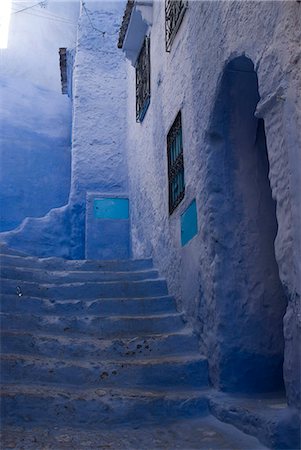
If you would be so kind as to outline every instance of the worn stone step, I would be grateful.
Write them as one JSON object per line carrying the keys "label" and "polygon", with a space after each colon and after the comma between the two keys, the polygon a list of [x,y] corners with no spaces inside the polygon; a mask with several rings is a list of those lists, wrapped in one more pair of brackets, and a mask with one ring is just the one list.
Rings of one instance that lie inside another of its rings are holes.
{"label": "worn stone step", "polygon": [[118,424],[126,425],[131,423],[131,426],[149,423],[165,423],[175,418],[201,417],[208,413],[206,390],[176,390],[175,392],[167,391],[141,389],[84,389],[60,388],[48,386],[7,385],[3,387],[1,407],[3,420],[2,425],[16,425],[29,427],[46,424],[48,428],[60,425],[93,429],[104,429],[111,425]]}
{"label": "worn stone step", "polygon": [[138,281],[132,281],[92,282],[84,282],[57,284],[42,284],[38,283],[4,279],[1,284],[1,288],[2,294],[14,294],[22,296],[31,296],[58,300],[63,299],[88,299],[126,297],[150,297],[168,295],[166,281],[162,279]]}
{"label": "worn stone step", "polygon": [[2,354],[1,359],[1,382],[6,383],[21,383],[29,384],[46,383],[98,388],[107,387],[141,387],[145,388],[158,387],[167,389],[184,388],[200,388],[208,385],[208,372],[206,359],[196,354],[192,355],[168,357],[155,359],[136,359],[116,361],[96,361],[62,360],[51,358],[38,358],[30,356],[10,354]]}
{"label": "worn stone step", "polygon": [[54,283],[58,284],[78,282],[89,282],[112,281],[117,281],[124,280],[128,281],[149,280],[158,278],[158,271],[153,269],[143,270],[116,272],[118,271],[102,271],[101,269],[92,271],[79,271],[49,270],[33,268],[24,268],[8,266],[0,266],[0,275],[3,280],[6,279],[22,281],[27,281],[38,282],[44,284]]}
{"label": "worn stone step", "polygon": [[77,335],[89,335],[104,338],[137,336],[143,334],[157,334],[173,332],[182,328],[184,324],[181,313],[155,315],[149,316],[100,316],[96,315],[72,316],[67,316],[22,314],[11,314],[1,313],[1,328],[3,331],[16,330],[23,331],[44,332],[56,334]]}
{"label": "worn stone step", "polygon": [[138,298],[111,298],[92,300],[53,300],[34,297],[21,296],[6,294],[2,294],[1,301],[1,311],[5,313],[20,313],[42,315],[46,314],[59,315],[81,315],[85,314],[106,315],[148,315],[164,313],[172,313],[176,312],[176,307],[174,298],[169,296]]}
{"label": "worn stone step", "polygon": [[99,270],[112,272],[113,271],[126,271],[145,270],[153,268],[153,264],[152,259],[122,260],[68,260],[56,257],[42,258],[27,256],[26,257],[12,254],[0,254],[0,266],[9,266],[25,268],[34,268],[57,271],[61,270],[70,271],[95,271]]}
{"label": "worn stone step", "polygon": [[262,445],[257,439],[238,430],[232,426],[221,422],[210,414],[205,414],[200,405],[200,416],[191,415],[186,417],[176,416],[167,409],[167,415],[155,414],[149,418],[143,414],[141,422],[136,421],[132,424],[127,422],[127,415],[120,423],[99,427],[76,426],[64,426],[64,420],[60,420],[58,424],[49,428],[43,424],[37,426],[31,422],[29,426],[22,426],[6,425],[1,428],[1,441],[3,449],[50,450],[94,450],[98,449],[125,450],[161,450],[165,449],[200,450],[269,450],[266,446]]}
{"label": "worn stone step", "polygon": [[253,435],[270,448],[280,450],[296,450],[301,448],[300,419],[300,413],[294,408],[290,408],[287,404],[285,393],[281,392],[263,394],[243,395],[236,394],[235,396],[223,392],[212,391],[208,397],[208,402],[211,413],[222,421],[230,423],[242,431]]}
{"label": "worn stone step", "polygon": [[29,256],[29,255],[19,250],[13,249],[2,243],[0,243],[0,257],[3,255],[10,255],[26,257]]}
{"label": "worn stone step", "polygon": [[77,338],[65,336],[57,336],[41,334],[37,335],[24,332],[4,331],[1,332],[1,350],[3,354],[8,353],[14,353],[28,355],[34,355],[38,357],[54,357],[64,359],[81,359],[106,360],[113,359],[153,358],[163,356],[170,356],[187,354],[193,352],[198,352],[198,342],[190,329],[185,328],[174,334],[147,335],[131,338],[119,338],[108,340],[91,338],[85,337]]}

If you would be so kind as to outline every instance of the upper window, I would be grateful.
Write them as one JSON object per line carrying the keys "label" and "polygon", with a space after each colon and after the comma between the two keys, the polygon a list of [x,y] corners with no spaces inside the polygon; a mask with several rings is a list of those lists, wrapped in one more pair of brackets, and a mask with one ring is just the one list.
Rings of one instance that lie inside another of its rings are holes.
{"label": "upper window", "polygon": [[179,112],[172,126],[171,127],[167,137],[167,147],[168,169],[169,197],[169,213],[171,214],[175,209],[184,197],[185,192],[184,173],[183,147],[182,138],[182,133],[181,112]]}
{"label": "upper window", "polygon": [[136,63],[136,118],[137,122],[142,122],[148,108],[150,101],[150,38],[146,36],[141,50]]}
{"label": "upper window", "polygon": [[188,1],[186,0],[165,0],[165,31],[166,47],[166,51],[169,52],[171,48],[172,43],[179,28],[186,10]]}

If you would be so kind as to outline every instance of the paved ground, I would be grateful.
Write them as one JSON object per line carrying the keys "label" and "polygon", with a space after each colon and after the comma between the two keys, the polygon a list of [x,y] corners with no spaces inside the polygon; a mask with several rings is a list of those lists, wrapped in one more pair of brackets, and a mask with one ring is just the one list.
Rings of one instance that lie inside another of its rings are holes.
{"label": "paved ground", "polygon": [[15,449],[22,450],[117,450],[172,450],[176,449],[187,450],[262,450],[266,448],[255,439],[240,432],[231,426],[220,422],[213,417],[209,416],[201,419],[185,420],[174,422],[168,425],[130,428],[127,427],[95,432],[77,431],[65,428],[47,430],[39,428],[25,429],[12,427],[2,430],[1,443],[1,450]]}

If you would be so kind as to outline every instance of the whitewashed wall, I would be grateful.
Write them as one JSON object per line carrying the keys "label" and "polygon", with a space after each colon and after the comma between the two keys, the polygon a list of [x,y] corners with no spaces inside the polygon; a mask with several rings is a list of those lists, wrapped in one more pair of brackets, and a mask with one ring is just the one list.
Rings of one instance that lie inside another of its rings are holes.
{"label": "whitewashed wall", "polygon": [[[169,54],[165,52],[164,30],[164,2],[154,2],[154,18],[151,33],[151,103],[142,124],[135,124],[135,71],[129,64],[128,144],[132,222],[133,250],[136,257],[153,256],[156,264],[167,278],[170,290],[176,296],[180,308],[184,309],[188,320],[199,334],[201,343],[210,356],[211,380],[218,384],[219,375],[218,362],[222,332],[219,336],[220,327],[231,322],[232,308],[228,303],[228,316],[221,318],[217,303],[217,287],[222,285],[223,279],[216,279],[218,263],[214,242],[216,230],[211,219],[210,201],[213,193],[208,186],[207,165],[211,150],[208,141],[208,131],[218,89],[224,68],[228,61],[244,54],[253,61],[258,77],[261,100],[257,111],[265,120],[270,169],[270,179],[273,195],[277,202],[278,231],[275,248],[281,279],[288,295],[288,308],[284,319],[285,351],[284,372],[289,403],[296,404],[300,401],[298,366],[299,362],[298,347],[300,327],[299,299],[300,295],[300,229],[301,159],[300,155],[301,133],[300,119],[301,99],[298,93],[301,87],[300,68],[300,32],[301,4],[294,2],[191,2]],[[182,109],[186,191],[184,200],[172,215],[168,214],[166,135],[179,109]],[[183,249],[180,244],[180,216],[194,197],[197,201],[199,234]]]}

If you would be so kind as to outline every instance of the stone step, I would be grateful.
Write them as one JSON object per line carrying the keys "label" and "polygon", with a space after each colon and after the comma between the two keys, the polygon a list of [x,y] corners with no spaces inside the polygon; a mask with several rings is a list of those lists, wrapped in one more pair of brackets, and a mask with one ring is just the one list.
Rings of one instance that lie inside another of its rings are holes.
{"label": "stone step", "polygon": [[10,255],[26,257],[29,256],[29,255],[19,250],[13,249],[2,243],[0,243],[0,258],[2,254],[3,255]]}
{"label": "stone step", "polygon": [[84,282],[57,284],[42,284],[17,280],[10,280],[4,279],[1,283],[1,292],[4,294],[15,294],[21,296],[29,296],[54,299],[56,300],[65,299],[88,299],[126,297],[150,297],[168,295],[166,281],[162,279],[138,281],[131,281],[93,282]]}
{"label": "stone step", "polygon": [[32,268],[57,271],[63,270],[68,271],[99,271],[97,270],[113,272],[114,271],[120,272],[127,271],[143,270],[152,269],[153,267],[152,259],[122,260],[68,260],[56,257],[40,258],[29,256],[26,257],[12,254],[0,254],[0,266],[8,266],[24,268]]}
{"label": "stone step", "polygon": [[270,448],[280,450],[296,450],[301,448],[300,419],[300,413],[294,408],[288,407],[286,399],[285,392],[272,392],[265,394],[257,394],[243,396],[238,394],[234,396],[230,394],[213,391],[208,397],[209,408],[212,414],[222,421],[230,423],[242,431],[254,436]]}
{"label": "stone step", "polygon": [[15,383],[36,384],[36,382],[63,385],[100,388],[107,387],[124,387],[163,388],[169,390],[179,388],[198,388],[208,386],[208,372],[206,359],[197,354],[154,359],[136,359],[116,361],[96,361],[62,360],[51,358],[37,358],[30,356],[10,354],[2,354],[1,359],[1,383]]}
{"label": "stone step", "polygon": [[173,297],[168,296],[140,298],[112,298],[93,300],[54,300],[32,297],[3,294],[1,300],[1,311],[5,313],[20,313],[42,315],[46,314],[59,315],[80,315],[84,314],[113,315],[144,315],[166,313],[172,313],[176,312],[176,306]]}
{"label": "stone step", "polygon": [[184,328],[183,330],[173,334],[147,335],[131,338],[118,338],[110,340],[88,338],[86,337],[76,338],[65,336],[57,336],[41,334],[40,335],[23,332],[6,331],[2,331],[1,353],[5,354],[8,353],[15,354],[34,355],[38,357],[54,357],[64,359],[90,359],[94,360],[137,359],[179,355],[199,351],[197,341],[190,329]]}
{"label": "stone step", "polygon": [[133,337],[144,334],[159,334],[177,331],[184,327],[183,316],[179,313],[147,316],[98,316],[94,315],[76,316],[35,315],[31,314],[11,314],[1,313],[1,329],[4,331],[32,331],[36,333],[46,332],[48,333],[68,335],[89,335],[107,339],[115,337]]}
{"label": "stone step", "polygon": [[206,415],[208,410],[207,405],[206,390],[178,390],[174,392],[142,390],[136,389],[129,390],[123,389],[83,389],[61,388],[45,386],[9,385],[3,388],[1,407],[3,420],[2,425],[34,426],[46,424],[48,429],[63,424],[65,426],[80,427],[92,429],[105,429],[111,425],[128,425],[135,426],[144,423],[165,423],[176,418],[183,418],[200,417]]}
{"label": "stone step", "polygon": [[38,282],[44,284],[55,283],[57,284],[79,282],[90,282],[113,281],[121,281],[123,280],[130,281],[149,280],[158,278],[158,271],[153,269],[143,270],[116,272],[118,271],[102,271],[101,269],[92,271],[84,270],[83,271],[49,270],[33,268],[26,268],[7,266],[0,266],[0,275],[3,280],[6,279],[31,282]]}
{"label": "stone step", "polygon": [[[77,425],[65,426],[64,421],[59,418],[59,422],[48,427],[43,424],[36,426],[31,422],[25,426],[6,425],[1,428],[1,441],[3,450],[15,449],[38,450],[97,450],[118,450],[161,450],[165,449],[200,450],[269,450],[266,446],[262,445],[257,439],[238,430],[232,426],[221,422],[217,419],[203,411],[200,404],[200,417],[193,414],[183,417],[174,416],[173,411],[169,414],[170,410],[167,406],[165,415],[158,413],[156,409],[150,419],[146,414],[141,414],[141,421],[127,422],[127,416],[119,423],[105,426],[106,420],[91,427]],[[165,414],[165,404],[162,408]]]}

